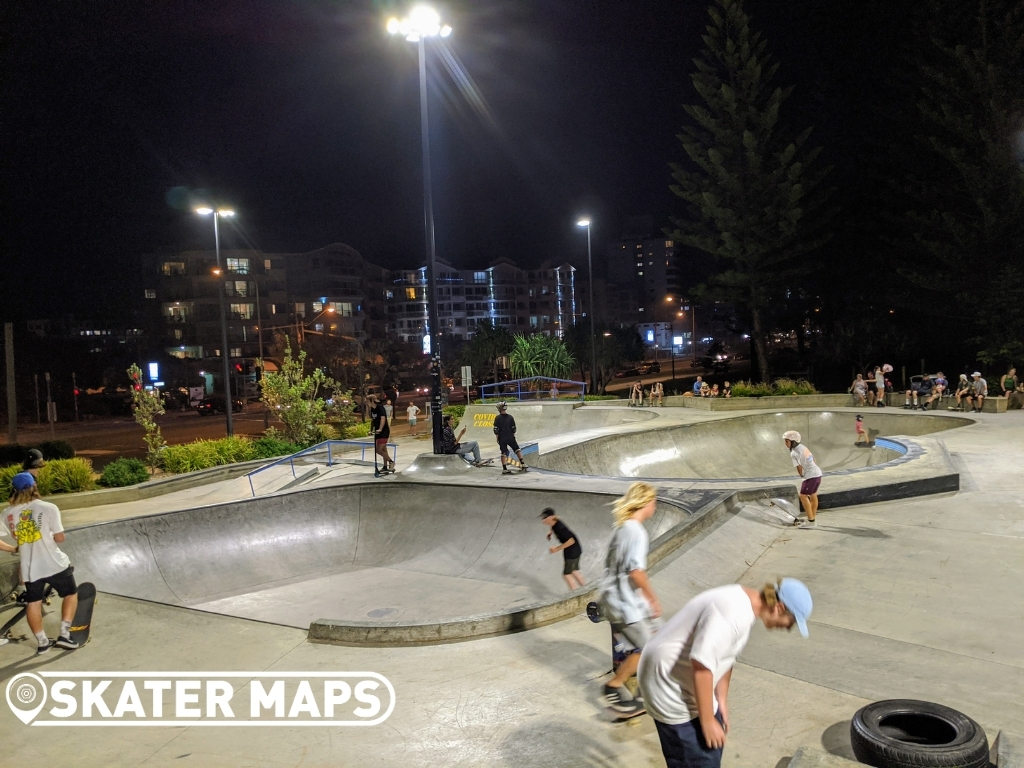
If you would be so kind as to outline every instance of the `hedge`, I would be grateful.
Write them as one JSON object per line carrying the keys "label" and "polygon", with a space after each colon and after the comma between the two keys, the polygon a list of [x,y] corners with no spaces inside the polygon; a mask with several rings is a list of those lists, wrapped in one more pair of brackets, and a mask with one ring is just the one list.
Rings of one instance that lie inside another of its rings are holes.
{"label": "hedge", "polygon": [[[51,460],[38,471],[37,484],[41,496],[92,490],[96,488],[91,461],[83,458]],[[23,470],[20,463],[10,465],[0,469],[0,499],[9,499],[12,494],[11,482],[14,476]]]}
{"label": "hedge", "polygon": [[149,472],[146,466],[141,460],[134,458],[120,458],[105,466],[99,482],[101,486],[111,488],[131,486],[149,480]]}

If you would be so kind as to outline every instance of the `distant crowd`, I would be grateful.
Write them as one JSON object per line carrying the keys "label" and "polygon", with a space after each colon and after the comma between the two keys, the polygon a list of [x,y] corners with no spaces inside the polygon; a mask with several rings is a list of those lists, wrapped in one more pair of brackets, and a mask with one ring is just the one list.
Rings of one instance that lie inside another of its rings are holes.
{"label": "distant crowd", "polygon": [[[990,386],[979,370],[971,374],[961,373],[954,388],[943,372],[939,371],[934,375],[926,373],[912,379],[910,388],[905,391],[903,409],[929,410],[942,404],[943,397],[949,399],[948,410],[982,412],[986,398],[990,397]],[[853,395],[855,406],[884,407],[886,403],[886,394],[895,392],[888,376],[893,370],[891,365],[876,366],[868,375],[857,374],[848,391]],[[1001,378],[993,394],[1010,399],[1009,408],[1024,406],[1024,386],[1018,379],[1015,368],[1011,367]]]}

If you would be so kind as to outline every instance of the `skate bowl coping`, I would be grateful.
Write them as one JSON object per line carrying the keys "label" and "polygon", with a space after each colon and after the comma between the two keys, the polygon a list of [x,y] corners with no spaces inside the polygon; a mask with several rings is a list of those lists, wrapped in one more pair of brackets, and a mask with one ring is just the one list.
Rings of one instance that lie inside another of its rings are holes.
{"label": "skate bowl coping", "polygon": [[[516,436],[519,443],[581,431],[598,429],[658,420],[659,416],[655,409],[644,409],[624,407],[591,406],[569,401],[540,401],[523,403],[513,402],[507,403],[507,411],[515,420],[517,428]],[[466,427],[465,440],[476,440],[485,451],[497,446],[492,424],[499,413],[493,403],[486,405],[472,405],[467,407],[455,430],[456,434]]]}
{"label": "skate bowl coping", "polygon": [[[553,506],[580,539],[584,552],[580,568],[591,587],[599,577],[612,529],[612,494],[377,481],[369,483],[305,489],[187,510],[85,526],[71,530],[63,546],[75,564],[77,578],[93,581],[102,592],[230,616],[308,629],[310,641],[362,645],[411,645],[441,643],[522,630],[577,615],[592,597],[590,587],[568,595],[561,574],[561,555],[550,555],[539,512]],[[659,499],[656,515],[648,523],[652,564],[734,508],[733,491],[693,495],[693,503]]]}
{"label": "skate bowl coping", "polygon": [[811,410],[753,414],[660,428],[630,433],[603,435],[542,454],[533,461],[540,468],[564,473],[608,477],[718,480],[792,480],[796,473],[781,434],[788,430],[797,430],[825,474],[846,474],[876,469],[916,459],[921,449],[906,437],[925,436],[975,423],[970,419],[935,415],[865,413],[864,426],[875,445],[867,448],[855,446],[854,413]]}

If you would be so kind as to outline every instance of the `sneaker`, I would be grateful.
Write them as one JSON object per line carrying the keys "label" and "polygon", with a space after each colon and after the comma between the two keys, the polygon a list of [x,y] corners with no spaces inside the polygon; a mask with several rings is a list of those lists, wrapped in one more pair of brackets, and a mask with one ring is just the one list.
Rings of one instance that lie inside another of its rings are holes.
{"label": "sneaker", "polygon": [[513,474],[512,470],[510,469],[506,466],[507,467],[503,467],[502,472],[503,475],[509,475]]}
{"label": "sneaker", "polygon": [[601,702],[606,708],[612,709],[618,712],[631,712],[637,705],[628,689],[624,686],[616,688],[604,684],[602,693]]}
{"label": "sneaker", "polygon": [[522,463],[519,470],[522,474],[522,472],[527,472],[528,470],[528,466]]}
{"label": "sneaker", "polygon": [[72,650],[77,649],[81,646],[68,635],[61,635],[56,639],[55,644],[59,647],[65,649],[70,649]]}
{"label": "sneaker", "polygon": [[4,637],[0,637],[0,646],[8,644],[10,642],[8,638]]}
{"label": "sneaker", "polygon": [[45,644],[41,644],[37,647],[36,654],[38,656],[47,653],[53,646],[53,642],[48,639]]}
{"label": "sneaker", "polygon": [[799,529],[816,529],[816,523],[817,522],[813,521],[806,520],[799,525]]}

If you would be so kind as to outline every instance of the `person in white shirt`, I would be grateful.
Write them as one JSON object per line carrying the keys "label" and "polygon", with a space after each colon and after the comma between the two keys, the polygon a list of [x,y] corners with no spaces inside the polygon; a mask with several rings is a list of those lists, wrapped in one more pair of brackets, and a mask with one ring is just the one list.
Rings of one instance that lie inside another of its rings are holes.
{"label": "person in white shirt", "polygon": [[55,643],[59,647],[73,649],[80,647],[70,636],[70,628],[78,605],[77,588],[69,558],[57,545],[66,540],[59,511],[55,505],[40,500],[35,478],[28,472],[21,472],[12,479],[12,494],[9,507],[2,514],[3,525],[15,539],[20,557],[21,577],[26,589],[27,621],[38,642],[37,655],[45,653],[53,646],[43,630],[42,617],[42,602],[47,592],[47,586],[52,587],[63,600],[60,633]]}
{"label": "person in white shirt", "polygon": [[814,529],[816,525],[815,520],[818,507],[818,491],[823,473],[814,460],[813,454],[806,446],[801,444],[801,436],[799,432],[793,431],[788,431],[783,434],[785,443],[790,452],[793,463],[803,480],[798,493],[807,518],[799,527],[803,529]]}
{"label": "person in white shirt", "polygon": [[413,403],[411,401],[407,409],[407,413],[409,428],[409,434],[413,436],[417,435],[417,417],[420,411],[420,409]]}
{"label": "person in white shirt", "polygon": [[646,483],[635,481],[614,504],[615,528],[607,551],[604,570],[599,585],[599,600],[602,616],[610,621],[617,644],[621,643],[627,655],[612,678],[603,688],[602,704],[625,715],[642,713],[641,705],[635,701],[625,685],[626,681],[635,674],[643,648],[657,630],[661,607],[651,585],[647,572],[649,537],[643,523],[656,512],[656,488]]}
{"label": "person in white shirt", "polygon": [[766,584],[760,591],[739,585],[720,586],[700,593],[664,625],[645,646],[639,664],[638,681],[648,712],[655,721],[664,756],[669,768],[719,768],[730,725],[728,695],[734,663],[747,643],[753,624],[759,618],[767,629],[791,629],[795,624],[803,637],[808,637],[807,622],[814,605],[807,586],[795,579],[785,578],[777,584]]}

